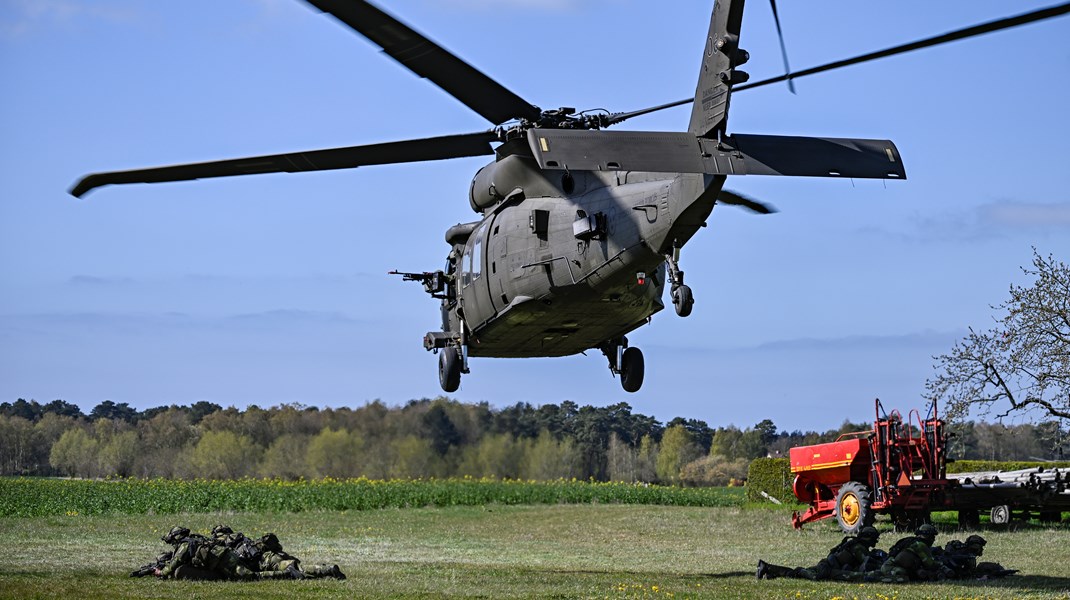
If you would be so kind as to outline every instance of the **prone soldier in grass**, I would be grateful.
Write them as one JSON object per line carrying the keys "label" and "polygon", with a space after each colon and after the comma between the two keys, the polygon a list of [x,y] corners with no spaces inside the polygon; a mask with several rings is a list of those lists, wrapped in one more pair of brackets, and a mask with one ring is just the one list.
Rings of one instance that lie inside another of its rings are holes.
{"label": "prone soldier in grass", "polygon": [[936,528],[930,524],[922,524],[915,532],[914,536],[901,539],[889,550],[888,557],[878,575],[870,579],[886,583],[903,583],[909,581],[928,581],[941,580],[954,576],[954,571],[934,558],[932,549],[937,533]]}
{"label": "prone soldier in grass", "polygon": [[199,534],[193,534],[187,527],[175,526],[160,539],[174,547],[170,560],[153,570],[153,574],[160,578],[203,580],[235,580],[246,581],[277,578],[300,578],[289,572],[271,573],[259,573],[245,562],[232,550],[221,543]]}
{"label": "prone soldier in grass", "polygon": [[235,552],[245,565],[269,578],[273,574],[297,579],[330,577],[342,580],[346,578],[337,565],[322,564],[302,569],[300,560],[285,552],[277,536],[273,533],[269,533],[257,540],[250,539],[241,532],[234,532],[231,527],[221,524],[212,529],[213,538]]}
{"label": "prone soldier in grass", "polygon": [[837,546],[831,549],[827,557],[812,567],[804,568],[800,567],[792,568],[767,563],[763,560],[759,560],[756,575],[758,579],[784,577],[817,580],[861,581],[865,572],[879,567],[882,554],[874,549],[879,539],[879,532],[873,526],[864,526],[857,535],[845,537]]}
{"label": "prone soldier in grass", "polygon": [[346,579],[337,565],[316,565],[306,571],[300,568],[300,560],[284,552],[276,535],[269,534],[258,540],[253,540],[225,525],[213,527],[211,538],[193,533],[187,527],[175,526],[160,539],[173,546],[172,552],[160,555],[155,562],[149,564],[130,574],[135,577],[151,574],[161,578],[215,580],[299,579],[328,577]]}
{"label": "prone soldier in grass", "polygon": [[322,578],[329,577],[342,580],[347,579],[337,564],[320,564],[302,568],[300,560],[285,552],[277,536],[273,533],[268,533],[261,537],[256,546],[259,551],[259,560],[258,567],[261,572],[284,572],[289,573],[295,578]]}
{"label": "prone soldier in grass", "polygon": [[987,541],[982,536],[974,534],[967,537],[965,541],[952,540],[947,543],[940,554],[938,560],[953,571],[951,578],[960,579],[989,579],[1007,576],[1019,571],[1007,569],[998,563],[992,562],[977,562],[983,554]]}

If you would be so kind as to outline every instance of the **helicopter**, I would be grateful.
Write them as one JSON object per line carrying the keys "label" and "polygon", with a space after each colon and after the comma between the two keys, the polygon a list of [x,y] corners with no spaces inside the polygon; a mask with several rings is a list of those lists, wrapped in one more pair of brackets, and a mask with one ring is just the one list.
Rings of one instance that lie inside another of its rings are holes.
{"label": "helicopter", "polygon": [[[1070,11],[1067,4],[804,70],[784,75],[752,83],[743,69],[750,55],[740,44],[744,0],[720,0],[713,6],[694,97],[631,112],[579,111],[571,106],[545,110],[527,101],[371,3],[360,0],[306,0],[373,42],[405,67],[440,87],[494,125],[487,131],[384,143],[87,175],[70,190],[77,198],[102,185],[175,181],[244,174],[313,171],[486,155],[495,158],[475,174],[468,191],[469,203],[479,219],[450,227],[444,236],[449,250],[444,268],[433,272],[393,272],[419,284],[440,303],[441,329],[424,335],[424,348],[438,354],[439,383],[445,392],[457,391],[470,357],[555,357],[600,350],[625,391],[638,392],[645,378],[643,352],[626,337],[666,307],[665,290],[677,316],[690,316],[696,299],[681,269],[681,249],[705,225],[716,204],[739,206],[765,215],[772,207],[723,188],[729,175],[769,175],[888,179],[906,179],[902,158],[890,140],[803,137],[728,133],[727,120],[732,93],[825,71],[1055,16]],[[688,103],[693,105],[687,132],[606,131],[624,120]]]}

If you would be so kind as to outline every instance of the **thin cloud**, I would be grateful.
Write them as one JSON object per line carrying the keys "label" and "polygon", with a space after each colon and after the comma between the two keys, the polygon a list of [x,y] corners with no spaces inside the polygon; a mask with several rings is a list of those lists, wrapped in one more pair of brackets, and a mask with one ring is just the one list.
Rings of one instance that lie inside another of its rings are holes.
{"label": "thin cloud", "polygon": [[918,215],[908,220],[904,229],[897,231],[884,228],[868,228],[859,232],[869,235],[883,235],[907,241],[940,242],[988,242],[994,239],[1022,236],[1064,235],[1070,228],[1070,202],[1055,202],[1049,203],[1003,200],[936,214]]}
{"label": "thin cloud", "polygon": [[926,330],[895,335],[857,335],[829,338],[799,338],[775,340],[754,345],[697,347],[693,346],[649,346],[665,352],[679,352],[687,354],[701,353],[724,354],[781,353],[785,352],[799,354],[814,351],[824,351],[839,350],[848,351],[868,348],[901,349],[913,348],[948,347],[956,340],[964,335],[966,331],[941,331]]}
{"label": "thin cloud", "polygon": [[161,332],[202,330],[207,331],[291,330],[325,326],[330,328],[349,327],[361,324],[360,320],[339,312],[279,309],[260,312],[237,314],[215,317],[196,316],[179,312],[156,313],[140,312],[59,312],[24,315],[0,315],[0,333],[9,333],[33,331],[42,332],[49,331],[66,333],[107,331],[122,334],[137,334],[155,331]]}
{"label": "thin cloud", "polygon": [[14,38],[31,33],[37,30],[62,25],[81,24],[88,20],[103,20],[113,22],[128,22],[136,19],[136,12],[128,8],[105,2],[87,2],[75,0],[8,0],[7,7],[0,19],[0,36],[7,38]]}
{"label": "thin cloud", "polygon": [[978,222],[984,226],[1015,229],[1027,229],[1031,230],[1042,229],[1070,229],[1070,203],[1053,203],[1049,204],[1037,203],[1015,202],[1008,201],[989,204],[978,207],[977,212]]}
{"label": "thin cloud", "polygon": [[67,281],[68,285],[83,287],[100,287],[104,288],[113,287],[125,287],[137,283],[134,279],[125,277],[102,277],[86,275],[76,275],[69,278]]}

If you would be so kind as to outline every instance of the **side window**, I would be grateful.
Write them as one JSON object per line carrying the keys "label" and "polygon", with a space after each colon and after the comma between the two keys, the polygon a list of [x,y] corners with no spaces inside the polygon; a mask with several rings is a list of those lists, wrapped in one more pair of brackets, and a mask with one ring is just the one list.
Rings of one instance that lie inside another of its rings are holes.
{"label": "side window", "polygon": [[466,245],[464,253],[461,259],[461,283],[464,288],[480,277],[482,261],[482,247],[484,230],[481,226],[472,235],[469,239]]}
{"label": "side window", "polygon": [[483,241],[484,228],[480,227],[475,233],[474,236],[472,256],[472,277],[473,281],[477,279],[481,276],[482,266],[482,257],[483,253],[482,249]]}
{"label": "side window", "polygon": [[459,261],[460,281],[462,287],[467,287],[471,282],[471,245],[466,245],[465,249]]}

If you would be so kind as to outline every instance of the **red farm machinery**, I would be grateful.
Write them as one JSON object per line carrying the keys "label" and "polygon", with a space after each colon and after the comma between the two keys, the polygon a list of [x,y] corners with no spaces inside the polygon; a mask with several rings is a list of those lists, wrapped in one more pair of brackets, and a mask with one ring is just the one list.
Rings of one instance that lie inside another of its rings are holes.
{"label": "red farm machinery", "polygon": [[948,476],[946,472],[948,436],[934,406],[924,419],[917,410],[910,411],[905,420],[898,411],[886,413],[877,399],[875,421],[871,430],[843,434],[834,442],[794,448],[790,450],[791,471],[794,476],[793,491],[798,500],[810,506],[804,513],[793,513],[792,522],[796,529],[807,523],[835,516],[844,532],[853,533],[873,522],[877,514],[889,514],[898,528],[907,529],[928,521],[931,511],[958,511],[960,525],[971,527],[979,523],[981,510],[990,511],[993,523],[1007,523],[1015,513],[1027,517],[1032,510],[1043,520],[1060,520],[1062,510],[1070,510],[1070,478],[1059,470],[1031,469],[1009,472],[963,473]]}

